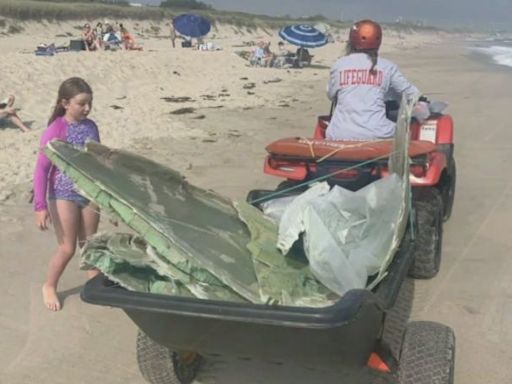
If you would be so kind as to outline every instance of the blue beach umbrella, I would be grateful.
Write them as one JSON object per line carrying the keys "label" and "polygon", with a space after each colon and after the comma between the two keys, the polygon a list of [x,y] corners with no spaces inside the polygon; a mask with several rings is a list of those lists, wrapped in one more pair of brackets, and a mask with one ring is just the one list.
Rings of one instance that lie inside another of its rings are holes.
{"label": "blue beach umbrella", "polygon": [[183,14],[174,18],[173,21],[174,28],[182,35],[194,38],[202,37],[209,33],[211,26],[210,22],[204,17],[192,14]]}
{"label": "blue beach umbrella", "polygon": [[328,40],[326,36],[322,33],[313,27],[304,23],[299,25],[292,25],[284,27],[279,31],[279,35],[281,38],[294,45],[307,48],[315,48],[323,46],[327,44]]}

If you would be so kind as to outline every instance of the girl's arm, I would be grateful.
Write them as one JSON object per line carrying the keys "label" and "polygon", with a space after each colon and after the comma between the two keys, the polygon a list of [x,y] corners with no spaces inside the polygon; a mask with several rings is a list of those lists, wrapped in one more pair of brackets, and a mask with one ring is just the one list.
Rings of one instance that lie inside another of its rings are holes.
{"label": "girl's arm", "polygon": [[65,133],[67,126],[64,121],[64,119],[57,119],[46,129],[41,138],[33,179],[34,201],[34,211],[40,211],[47,210],[47,204],[46,199],[48,184],[48,178],[52,164],[43,151],[48,142],[54,139],[65,139]]}

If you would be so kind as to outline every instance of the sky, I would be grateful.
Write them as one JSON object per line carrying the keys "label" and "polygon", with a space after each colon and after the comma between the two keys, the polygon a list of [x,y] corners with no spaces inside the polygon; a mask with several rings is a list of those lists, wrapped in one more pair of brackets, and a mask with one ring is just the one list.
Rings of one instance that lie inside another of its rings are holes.
{"label": "sky", "polygon": [[[414,21],[420,21],[430,25],[462,27],[486,27],[490,29],[497,29],[505,27],[512,30],[512,0],[371,0],[232,0],[200,0],[220,10],[229,10],[277,16],[286,15],[296,17],[320,14],[335,20],[353,20],[363,18],[373,18],[383,21],[393,21],[399,18]],[[160,0],[137,0],[140,2],[158,5]]]}

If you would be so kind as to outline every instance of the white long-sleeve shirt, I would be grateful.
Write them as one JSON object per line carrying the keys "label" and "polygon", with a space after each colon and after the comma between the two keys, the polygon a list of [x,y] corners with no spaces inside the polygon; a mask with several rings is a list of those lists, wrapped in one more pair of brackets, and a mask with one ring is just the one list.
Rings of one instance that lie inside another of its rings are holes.
{"label": "white long-sleeve shirt", "polygon": [[333,100],[337,93],[337,103],[330,123],[326,132],[326,138],[333,140],[365,140],[392,137],[396,124],[386,118],[385,103],[391,94],[400,95],[404,92],[408,98],[420,93],[418,89],[403,76],[396,65],[390,61],[379,57],[373,73],[369,71],[372,65],[371,60],[366,53],[353,53],[337,60],[331,69],[327,92],[329,99]]}

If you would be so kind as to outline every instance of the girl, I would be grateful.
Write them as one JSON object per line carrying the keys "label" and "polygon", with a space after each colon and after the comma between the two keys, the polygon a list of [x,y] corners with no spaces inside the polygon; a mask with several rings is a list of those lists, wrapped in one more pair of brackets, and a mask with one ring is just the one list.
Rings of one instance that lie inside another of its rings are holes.
{"label": "girl", "polygon": [[330,100],[337,99],[335,109],[326,132],[326,138],[334,140],[367,140],[392,137],[394,133],[395,124],[386,118],[385,102],[391,95],[400,96],[403,92],[409,99],[419,93],[418,89],[406,80],[395,64],[388,60],[379,57],[378,52],[382,39],[382,30],[379,24],[370,20],[362,20],[354,24],[350,31],[347,47],[347,55],[337,60],[331,69],[330,78],[328,86],[328,96]]}
{"label": "girl", "polygon": [[[57,293],[57,287],[59,279],[68,263],[75,253],[77,242],[81,247],[86,239],[97,231],[99,220],[99,211],[97,207],[84,197],[77,193],[71,180],[52,165],[42,150],[51,139],[60,139],[74,145],[83,146],[87,140],[94,140],[99,142],[99,133],[96,124],[87,117],[91,110],[93,93],[91,88],[82,78],[74,77],[66,80],[60,85],[56,103],[47,127],[42,136],[33,180],[34,198],[34,206],[36,214],[36,223],[39,229],[44,230],[48,229],[48,224],[53,223],[58,245],[57,249],[51,259],[48,268],[47,279],[42,289],[44,303],[51,311],[57,311],[62,308]],[[89,278],[93,277],[99,272],[95,271],[87,271]]]}

